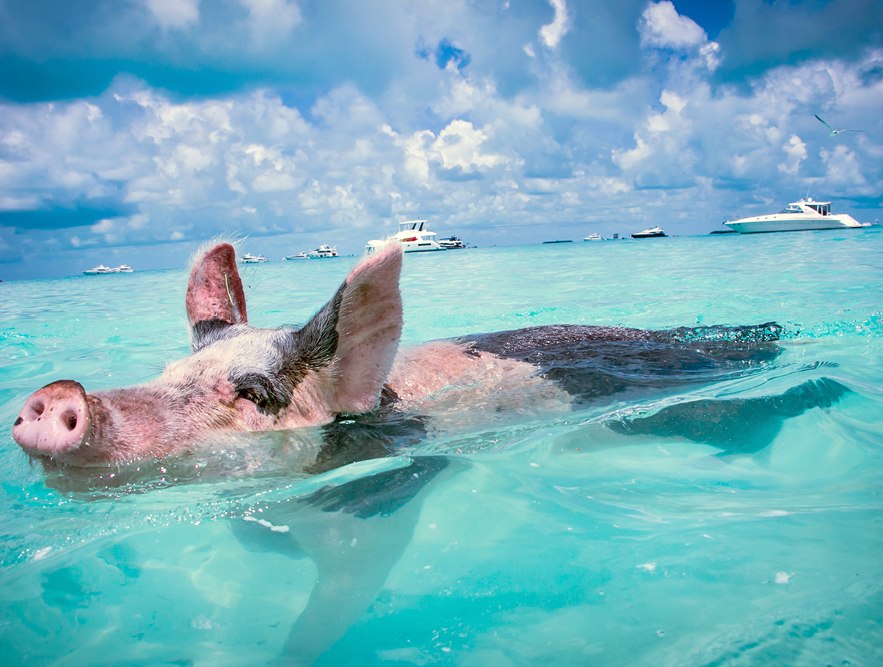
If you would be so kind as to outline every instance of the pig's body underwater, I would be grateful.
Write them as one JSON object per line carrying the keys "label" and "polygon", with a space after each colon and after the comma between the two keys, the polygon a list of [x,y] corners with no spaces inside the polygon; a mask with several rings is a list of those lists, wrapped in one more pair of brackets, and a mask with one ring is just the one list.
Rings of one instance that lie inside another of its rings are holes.
{"label": "pig's body underwater", "polygon": [[332,298],[303,328],[257,329],[248,326],[245,299],[232,245],[218,244],[200,256],[192,268],[185,299],[194,354],[169,365],[158,379],[143,385],[88,394],[76,381],[60,380],[40,389],[27,401],[13,427],[13,438],[27,453],[66,465],[90,466],[168,456],[187,450],[217,433],[267,431],[331,424],[338,416],[368,413],[379,408],[421,412],[442,389],[460,386],[520,386],[537,390],[532,394],[575,405],[629,392],[719,378],[726,373],[739,373],[777,357],[779,327],[772,324],[747,327],[714,327],[653,332],[626,328],[557,325],[438,341],[398,352],[402,326],[402,304],[399,287],[403,251],[394,243],[356,265]]}

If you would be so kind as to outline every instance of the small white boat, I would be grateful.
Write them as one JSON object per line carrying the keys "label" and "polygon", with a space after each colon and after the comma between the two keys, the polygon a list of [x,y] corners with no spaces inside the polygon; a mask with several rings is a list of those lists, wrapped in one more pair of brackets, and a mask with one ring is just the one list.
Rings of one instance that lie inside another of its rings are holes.
{"label": "small white boat", "polygon": [[728,221],[723,224],[738,233],[759,233],[837,229],[856,229],[871,225],[867,223],[860,223],[847,214],[832,215],[830,211],[831,202],[818,202],[809,198],[793,202],[780,212],[775,214],[744,218],[734,221]]}
{"label": "small white boat", "polygon": [[299,252],[299,253],[289,256],[284,257],[283,260],[290,260],[309,259],[308,253],[304,252]]}
{"label": "small white boat", "polygon": [[[401,244],[405,253],[411,252],[440,251],[447,250],[436,239],[436,233],[425,228],[427,220],[414,220],[399,222],[399,232],[392,238]],[[368,242],[365,249],[369,254],[384,246],[388,241],[375,239]]]}
{"label": "small white boat", "polygon": [[448,250],[453,249],[465,249],[468,247],[462,240],[455,236],[452,236],[448,238],[443,238],[438,240],[439,245]]}
{"label": "small white boat", "polygon": [[311,259],[318,258],[337,257],[336,247],[331,247],[327,245],[320,245],[318,249],[312,250],[307,253],[307,257]]}
{"label": "small white boat", "polygon": [[657,226],[656,227],[639,232],[631,235],[631,237],[635,239],[648,238],[659,238],[667,236],[663,230]]}
{"label": "small white boat", "polygon": [[118,273],[120,269],[116,269],[99,264],[98,266],[83,272],[86,275],[101,275],[105,274]]}
{"label": "small white boat", "polygon": [[115,271],[117,272],[124,273],[129,273],[133,272],[133,270],[130,266],[123,264],[118,267],[117,267]]}
{"label": "small white boat", "polygon": [[265,256],[261,255],[256,256],[249,253],[245,253],[241,258],[241,262],[246,264],[255,263],[261,263],[269,261]]}
{"label": "small white boat", "polygon": [[591,234],[584,238],[583,241],[600,241],[604,240],[601,236],[596,233],[591,233]]}

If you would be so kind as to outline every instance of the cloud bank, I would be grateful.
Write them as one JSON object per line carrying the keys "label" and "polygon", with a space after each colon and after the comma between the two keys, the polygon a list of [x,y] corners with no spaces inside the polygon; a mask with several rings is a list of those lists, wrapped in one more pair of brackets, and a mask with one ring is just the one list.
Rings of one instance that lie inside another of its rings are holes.
{"label": "cloud bank", "polygon": [[[428,217],[437,231],[484,245],[629,232],[658,223],[674,234],[707,233],[729,218],[777,209],[805,193],[837,200],[837,208],[867,222],[877,218],[883,191],[883,51],[879,45],[880,19],[868,20],[870,3],[737,3],[733,21],[715,38],[671,2],[531,2],[317,3],[276,0],[55,4],[46,0],[37,4],[1,2],[0,95],[0,279],[76,273],[119,253],[139,251],[143,268],[177,266],[202,240],[223,232],[249,235],[250,248],[276,257],[327,242],[348,253],[359,253],[368,239],[393,231],[397,220]],[[748,32],[763,19],[803,25],[826,17],[843,28],[853,16],[859,43],[820,39],[811,43],[786,31],[781,40],[798,50],[782,55]],[[863,130],[831,137],[814,114],[839,127]]]}

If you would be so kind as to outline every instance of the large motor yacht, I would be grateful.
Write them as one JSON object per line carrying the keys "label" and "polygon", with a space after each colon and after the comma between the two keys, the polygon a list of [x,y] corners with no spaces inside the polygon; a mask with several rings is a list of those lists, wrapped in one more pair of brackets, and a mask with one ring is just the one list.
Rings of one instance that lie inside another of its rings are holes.
{"label": "large motor yacht", "polygon": [[325,244],[314,250],[310,250],[307,254],[308,258],[322,258],[337,257],[338,255],[336,248]]}
{"label": "large motor yacht", "polygon": [[[404,252],[417,252],[447,250],[436,239],[436,233],[425,228],[427,220],[413,220],[399,223],[399,232],[392,238],[401,244]],[[375,252],[386,244],[387,240],[374,239],[369,241],[366,246],[366,250],[369,254]]]}
{"label": "large motor yacht", "polygon": [[831,202],[818,202],[811,198],[791,203],[780,212],[775,214],[744,218],[734,221],[728,221],[723,224],[740,233],[759,233],[814,230],[860,228],[870,225],[858,222],[848,214],[830,214]]}

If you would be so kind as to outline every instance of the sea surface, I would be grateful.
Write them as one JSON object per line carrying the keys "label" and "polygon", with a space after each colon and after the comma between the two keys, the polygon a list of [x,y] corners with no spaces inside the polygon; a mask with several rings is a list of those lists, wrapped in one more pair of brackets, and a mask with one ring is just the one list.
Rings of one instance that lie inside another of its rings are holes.
{"label": "sea surface", "polygon": [[[11,426],[29,394],[55,379],[76,379],[89,391],[145,382],[158,376],[165,364],[190,352],[184,310],[185,270],[0,283],[0,494],[0,664],[47,666],[151,665],[250,666],[266,664],[519,666],[880,665],[883,656],[883,229],[742,236],[732,235],[485,248],[405,256],[402,283],[405,312],[404,345],[469,334],[552,324],[612,325],[648,329],[777,323],[783,327],[777,355],[747,371],[591,403],[533,410],[524,396],[511,396],[512,407],[469,406],[450,431],[430,426],[400,436],[381,425],[363,434],[393,444],[393,454],[310,476],[295,464],[290,443],[322,433],[245,436],[240,443],[214,444],[166,461],[93,470],[57,469],[28,460],[12,439]],[[303,324],[335,292],[355,257],[243,266],[251,325]],[[636,435],[615,425],[689,406],[721,406],[743,406],[724,445],[698,442],[681,423]]]}

